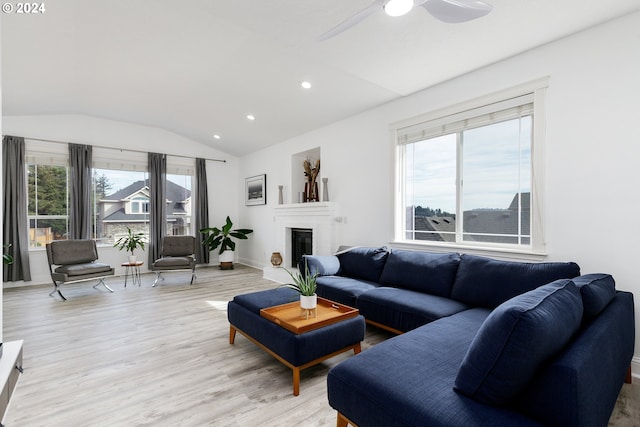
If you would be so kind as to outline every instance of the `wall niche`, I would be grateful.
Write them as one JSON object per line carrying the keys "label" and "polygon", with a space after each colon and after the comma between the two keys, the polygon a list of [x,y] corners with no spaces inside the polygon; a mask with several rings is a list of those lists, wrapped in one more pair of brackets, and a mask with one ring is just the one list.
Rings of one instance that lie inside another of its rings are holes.
{"label": "wall niche", "polygon": [[291,180],[291,193],[290,197],[291,203],[303,203],[304,198],[305,184],[307,181],[303,164],[305,160],[309,160],[309,161],[313,167],[318,159],[320,162],[320,170],[316,180],[318,187],[318,192],[321,200],[322,188],[322,170],[321,151],[319,146],[315,148],[298,153],[292,155],[291,160],[292,161],[291,168],[292,173]]}

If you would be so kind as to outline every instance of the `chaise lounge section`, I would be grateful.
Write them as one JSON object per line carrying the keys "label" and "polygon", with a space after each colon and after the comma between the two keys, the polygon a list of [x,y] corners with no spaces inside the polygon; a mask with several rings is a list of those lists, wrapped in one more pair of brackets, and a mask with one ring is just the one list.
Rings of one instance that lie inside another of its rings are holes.
{"label": "chaise lounge section", "polygon": [[634,307],[632,294],[615,290],[614,278],[607,274],[581,274],[576,263],[531,263],[509,262],[457,253],[439,254],[391,249],[383,248],[356,248],[336,256],[305,256],[311,273],[319,273],[317,295],[357,307],[369,323],[394,331],[398,335],[334,367],[328,374],[328,396],[330,405],[338,411],[338,425],[379,426],[539,425],[566,426],[606,426],[623,382],[628,375],[634,348]]}

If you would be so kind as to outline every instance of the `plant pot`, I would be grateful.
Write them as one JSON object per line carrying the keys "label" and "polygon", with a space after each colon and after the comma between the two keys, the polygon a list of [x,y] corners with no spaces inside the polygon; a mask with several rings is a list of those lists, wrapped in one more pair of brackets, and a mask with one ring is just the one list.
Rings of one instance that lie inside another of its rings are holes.
{"label": "plant pot", "polygon": [[300,304],[302,309],[311,310],[316,308],[317,304],[317,296],[315,293],[314,295],[308,296],[300,295]]}
{"label": "plant pot", "polygon": [[317,296],[315,293],[314,295],[308,296],[300,295],[300,304],[302,316],[308,320],[310,316],[315,318],[317,314],[316,310],[317,304]]}
{"label": "plant pot", "polygon": [[128,260],[129,264],[135,264],[137,262],[137,258],[136,255],[130,255],[129,257],[128,255]]}
{"label": "plant pot", "polygon": [[219,268],[224,270],[229,269],[233,269],[234,251],[229,250],[225,250],[222,254],[219,255]]}

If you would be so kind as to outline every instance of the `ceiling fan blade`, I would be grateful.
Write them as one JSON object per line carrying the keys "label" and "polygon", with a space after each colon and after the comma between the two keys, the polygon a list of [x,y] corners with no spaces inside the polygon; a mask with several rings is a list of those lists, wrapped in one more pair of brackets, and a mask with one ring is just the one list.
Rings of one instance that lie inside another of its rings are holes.
{"label": "ceiling fan blade", "polygon": [[318,37],[316,41],[321,41],[326,40],[335,36],[356,25],[374,13],[378,10],[385,4],[385,0],[375,0],[372,4],[353,15],[342,22],[328,31]]}
{"label": "ceiling fan blade", "polygon": [[427,0],[420,3],[430,14],[439,20],[448,23],[459,23],[468,21],[482,17],[486,15],[494,8],[489,4],[479,0]]}

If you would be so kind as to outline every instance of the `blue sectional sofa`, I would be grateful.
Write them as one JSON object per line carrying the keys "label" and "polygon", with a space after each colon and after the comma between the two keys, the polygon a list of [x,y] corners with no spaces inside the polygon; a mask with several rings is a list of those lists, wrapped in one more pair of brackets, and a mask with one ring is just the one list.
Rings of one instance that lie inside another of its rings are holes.
{"label": "blue sectional sofa", "polygon": [[414,251],[359,247],[334,256],[307,256],[303,259],[312,274],[318,274],[318,295],[359,309],[368,322],[400,334],[334,366],[327,375],[329,404],[338,411],[338,425],[377,426],[494,426],[536,425],[563,426],[606,426],[622,384],[629,375],[629,368],[634,349],[634,306],[632,293],[616,291],[613,278],[607,274],[581,274],[576,263],[532,263],[510,262],[457,253],[440,254]]}

